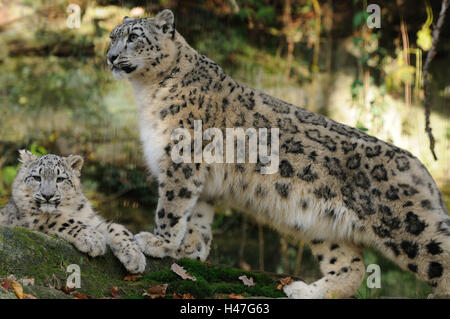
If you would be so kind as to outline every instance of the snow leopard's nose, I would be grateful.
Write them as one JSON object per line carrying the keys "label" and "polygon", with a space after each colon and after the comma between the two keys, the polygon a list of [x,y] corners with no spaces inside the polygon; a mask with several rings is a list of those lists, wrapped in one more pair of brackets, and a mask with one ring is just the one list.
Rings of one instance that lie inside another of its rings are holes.
{"label": "snow leopard's nose", "polygon": [[48,202],[50,202],[51,198],[52,200],[53,194],[51,195],[45,194],[41,194],[44,199]]}
{"label": "snow leopard's nose", "polygon": [[107,55],[107,59],[109,60],[112,65],[116,59],[117,59],[118,55],[113,55],[108,53]]}

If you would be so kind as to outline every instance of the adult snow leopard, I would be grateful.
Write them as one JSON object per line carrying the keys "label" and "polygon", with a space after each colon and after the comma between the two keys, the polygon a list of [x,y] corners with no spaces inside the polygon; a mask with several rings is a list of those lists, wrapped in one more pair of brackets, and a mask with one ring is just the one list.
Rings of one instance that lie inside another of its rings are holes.
{"label": "adult snow leopard", "polygon": [[11,200],[0,211],[0,225],[19,226],[56,236],[70,242],[79,250],[93,257],[103,255],[106,251],[106,245],[109,245],[115,255],[130,273],[140,273],[145,270],[146,260],[135,240],[133,234],[121,225],[107,222],[94,212],[88,200],[82,192],[80,180],[80,173],[83,163],[83,157],[76,155],[65,157],[50,154],[37,157],[27,150],[20,150],[20,157],[21,167],[13,183]]}
{"label": "adult snow leopard", "polygon": [[[216,63],[193,49],[175,29],[173,12],[165,9],[153,18],[125,19],[110,34],[111,44],[107,54],[107,62],[116,78],[126,78],[131,82],[139,110],[140,134],[148,166],[159,182],[159,201],[157,207],[155,233],[143,232],[135,236],[144,253],[151,256],[182,256],[186,246],[199,249],[190,256],[205,260],[211,238],[208,227],[214,210],[206,201],[222,199],[261,222],[283,233],[307,240],[319,262],[324,277],[311,284],[298,281],[283,288],[287,295],[294,298],[350,297],[360,286],[365,273],[362,250],[366,246],[375,247],[405,270],[409,270],[432,285],[438,294],[450,294],[450,220],[441,195],[434,181],[421,162],[408,152],[355,129],[277,99],[237,82],[227,75]],[[219,128],[225,136],[226,128],[279,128],[279,165],[275,174],[263,174],[264,163],[211,163],[187,161],[180,163],[172,161],[173,150],[178,147],[178,140],[170,138],[173,131],[185,127],[194,137],[195,120],[202,121],[203,129]],[[198,236],[192,243],[185,235],[203,231],[205,236]],[[202,213],[192,213],[200,206]]]}

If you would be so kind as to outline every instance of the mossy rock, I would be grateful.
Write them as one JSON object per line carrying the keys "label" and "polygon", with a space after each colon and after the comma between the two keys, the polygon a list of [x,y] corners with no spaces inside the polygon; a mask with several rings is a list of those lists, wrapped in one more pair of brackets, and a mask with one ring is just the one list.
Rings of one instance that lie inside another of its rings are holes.
{"label": "mossy rock", "polygon": [[[189,293],[197,298],[212,298],[233,293],[249,297],[259,296],[272,298],[285,297],[284,293],[276,289],[278,282],[276,278],[263,273],[254,273],[223,266],[212,265],[187,259],[176,261],[179,265],[183,266],[187,271],[196,277],[196,281],[184,280],[170,270],[170,266],[174,261],[168,258],[162,259],[147,258],[147,267],[142,277],[135,281],[125,281],[126,271],[110,250],[103,256],[92,258],[78,251],[70,244],[63,240],[19,227],[0,227],[0,279],[13,274],[17,279],[26,278],[34,278],[35,286],[24,287],[25,292],[40,298],[61,298],[72,297],[50,287],[61,287],[66,285],[66,281],[70,273],[66,272],[68,266],[72,264],[79,265],[81,272],[81,287],[75,292],[95,298],[111,297],[111,287],[118,287],[122,298],[145,298],[141,295],[152,285],[168,283],[167,295],[169,299],[174,292],[183,293]],[[247,287],[237,278],[242,275],[254,278],[255,286]],[[4,291],[0,293],[0,298],[15,297]]]}
{"label": "mossy rock", "polygon": [[0,300],[3,299],[17,299],[16,295],[12,292],[6,290],[1,287],[0,288]]}

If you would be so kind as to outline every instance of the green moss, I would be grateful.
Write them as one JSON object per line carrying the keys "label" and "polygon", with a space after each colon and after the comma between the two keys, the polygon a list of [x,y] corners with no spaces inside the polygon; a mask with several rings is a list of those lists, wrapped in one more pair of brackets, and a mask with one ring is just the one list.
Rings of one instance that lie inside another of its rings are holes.
{"label": "green moss", "polygon": [[[189,293],[197,298],[213,298],[219,295],[227,295],[233,293],[241,294],[245,296],[256,296],[276,298],[286,297],[284,293],[276,289],[278,281],[265,274],[260,274],[229,267],[207,265],[198,261],[187,259],[183,259],[176,262],[192,275],[196,277],[195,281],[182,279],[171,270],[169,265],[162,269],[151,273],[140,279],[136,286],[148,288],[153,285],[168,284],[167,293],[166,298],[171,298],[174,292],[185,294]],[[251,287],[245,286],[238,278],[243,275],[254,278],[255,286]],[[134,298],[136,295],[132,293],[124,298]]]}
{"label": "green moss", "polygon": [[[124,281],[126,271],[110,250],[102,257],[91,258],[78,251],[71,245],[63,240],[18,227],[0,227],[0,278],[13,274],[18,278],[35,278],[36,286],[65,285],[69,273],[65,273],[69,264],[79,264],[81,272],[81,288],[77,292],[96,298],[111,296],[110,289],[114,286],[119,287],[121,298],[142,298],[143,292],[153,285],[168,284],[167,298],[172,298],[173,292],[184,293],[189,293],[197,298],[213,298],[221,294],[237,293],[249,296],[285,297],[281,291],[276,290],[277,281],[269,276],[262,274],[249,272],[234,268],[210,265],[197,261],[186,259],[176,261],[190,273],[196,277],[195,281],[182,279],[169,268],[174,261],[170,259],[147,259],[147,267],[143,277],[134,282]],[[251,287],[245,286],[238,278],[242,275],[254,278],[255,286]],[[57,298],[62,295],[57,292],[37,289],[36,294]]]}
{"label": "green moss", "polygon": [[147,276],[148,279],[154,280],[160,282],[171,282],[177,280],[179,277],[173,272],[168,268],[163,270],[154,272]]}
{"label": "green moss", "polygon": [[[142,293],[144,286],[134,283],[122,281],[127,272],[109,250],[105,256],[91,258],[78,251],[71,245],[65,241],[18,227],[0,227],[0,278],[13,274],[18,278],[34,278],[36,285],[42,286],[49,285],[65,285],[69,273],[66,273],[67,266],[71,264],[79,264],[81,272],[81,287],[77,292],[94,297],[109,296],[111,286],[124,287],[127,293]],[[167,260],[149,260],[148,272],[160,269],[168,264]]]}
{"label": "green moss", "polygon": [[[276,289],[277,281],[269,276],[264,274],[259,274],[234,268],[228,267],[208,265],[198,261],[187,259],[182,259],[179,262],[187,271],[196,277],[197,281],[191,281],[185,280],[183,285],[171,283],[172,286],[177,286],[187,291],[177,291],[181,293],[189,292],[197,297],[211,297],[218,294],[229,294],[233,293],[244,294],[252,296],[281,297],[285,297],[284,293]],[[245,286],[239,278],[239,277],[245,274],[248,278],[252,277],[256,286],[251,287]],[[198,295],[192,292],[195,290]]]}
{"label": "green moss", "polygon": [[214,293],[213,286],[201,277],[199,275],[195,281],[189,280],[179,280],[169,283],[168,291],[171,295],[173,292],[184,293],[189,293],[197,298],[202,298],[213,297]]}
{"label": "green moss", "polygon": [[258,274],[246,271],[239,269],[228,267],[218,266],[210,265],[212,266],[207,266],[203,263],[193,260],[187,259],[183,259],[179,262],[183,267],[191,273],[195,275],[200,275],[206,280],[210,282],[221,282],[219,281],[233,282],[234,281],[239,282],[238,276],[239,277],[245,274],[248,278],[253,277],[255,283],[265,285],[273,283],[273,279],[268,276],[264,274]]}

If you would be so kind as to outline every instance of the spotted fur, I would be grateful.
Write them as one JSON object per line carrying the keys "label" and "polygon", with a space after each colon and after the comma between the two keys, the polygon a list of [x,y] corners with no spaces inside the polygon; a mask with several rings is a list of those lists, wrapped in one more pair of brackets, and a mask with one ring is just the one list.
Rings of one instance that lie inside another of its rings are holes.
{"label": "spotted fur", "polygon": [[123,226],[118,224],[107,222],[94,212],[89,202],[82,192],[79,176],[83,163],[82,157],[75,155],[64,157],[50,154],[38,157],[23,149],[20,153],[21,167],[13,183],[12,197],[5,207],[0,210],[0,224],[12,226],[19,226],[59,237],[71,243],[79,250],[93,257],[103,255],[106,251],[106,246],[109,245],[115,255],[122,263],[129,272],[136,273],[143,272],[146,264],[145,257],[140,250],[132,233]]}
{"label": "spotted fur", "polygon": [[[432,178],[420,161],[408,152],[355,129],[275,98],[236,82],[211,60],[195,51],[174,28],[174,16],[168,9],[153,18],[127,19],[111,32],[112,43],[107,56],[109,64],[115,76],[127,78],[132,84],[139,109],[140,133],[146,159],[151,171],[159,181],[159,200],[157,209],[155,234],[143,233],[137,235],[138,241],[145,253],[159,257],[170,255],[183,249],[197,206],[208,200],[220,199],[283,233],[310,241],[313,252],[318,258],[325,277],[312,284],[297,283],[284,289],[289,297],[347,297],[354,293],[361,283],[363,277],[362,246],[374,246],[405,270],[409,270],[435,287],[437,293],[446,294],[450,293],[450,220],[441,196]],[[169,153],[176,143],[169,138],[173,130],[181,126],[192,131],[195,119],[202,120],[203,128],[220,128],[225,133],[225,129],[238,126],[245,128],[279,127],[280,131],[280,166],[277,174],[263,175],[261,171],[263,164],[188,163],[174,164]]]}

